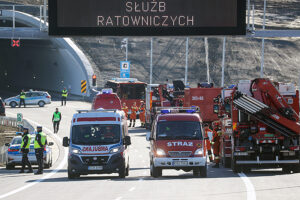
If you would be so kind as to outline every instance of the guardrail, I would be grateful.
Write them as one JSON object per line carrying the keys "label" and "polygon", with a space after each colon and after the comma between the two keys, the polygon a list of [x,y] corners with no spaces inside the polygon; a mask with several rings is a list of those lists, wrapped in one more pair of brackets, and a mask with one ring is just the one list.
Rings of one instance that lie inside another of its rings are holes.
{"label": "guardrail", "polygon": [[16,118],[6,117],[0,117],[0,125],[5,126],[14,127],[18,127],[18,123]]}
{"label": "guardrail", "polygon": [[5,164],[7,159],[6,154],[6,150],[7,152],[8,147],[4,146],[0,146],[0,165],[4,165]]}

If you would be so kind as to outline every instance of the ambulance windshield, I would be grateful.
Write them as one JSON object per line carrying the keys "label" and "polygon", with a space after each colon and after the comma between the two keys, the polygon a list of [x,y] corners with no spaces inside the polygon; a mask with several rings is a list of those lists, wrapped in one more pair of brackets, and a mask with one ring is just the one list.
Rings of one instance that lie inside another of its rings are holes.
{"label": "ambulance windshield", "polygon": [[115,144],[120,142],[120,125],[104,124],[88,124],[84,125],[80,125],[74,126],[72,128],[72,142],[73,144],[82,145],[100,145]]}
{"label": "ambulance windshield", "polygon": [[156,136],[157,140],[169,140],[178,139],[197,140],[201,140],[202,138],[202,134],[199,122],[178,121],[166,121],[164,122],[159,122],[158,125],[158,129],[157,134]]}

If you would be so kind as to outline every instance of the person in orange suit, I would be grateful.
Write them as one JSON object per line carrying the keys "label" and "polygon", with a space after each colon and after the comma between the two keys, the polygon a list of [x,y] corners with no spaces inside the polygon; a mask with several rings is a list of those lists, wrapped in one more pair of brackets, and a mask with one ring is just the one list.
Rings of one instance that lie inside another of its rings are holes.
{"label": "person in orange suit", "polygon": [[206,145],[209,158],[210,162],[211,162],[213,161],[211,148],[211,144],[210,140],[208,136],[209,131],[210,132],[212,133],[213,131],[209,128],[208,124],[204,124],[205,137],[205,141]]}
{"label": "person in orange suit", "polygon": [[139,110],[140,114],[139,116],[141,124],[141,127],[145,127],[145,111],[146,113],[144,101],[141,101],[141,105]]}
{"label": "person in orange suit", "polygon": [[133,120],[133,127],[135,127],[136,115],[139,108],[136,106],[136,102],[134,102],[132,107],[131,107],[130,122],[129,126],[130,128]]}
{"label": "person in orange suit", "polygon": [[128,106],[127,108],[125,101],[123,104],[122,111],[124,111],[126,118],[128,118]]}
{"label": "person in orange suit", "polygon": [[219,168],[220,156],[219,157],[220,147],[220,136],[221,132],[218,126],[216,126],[215,128],[214,126],[213,135],[213,145],[214,159],[215,165],[211,167],[215,168]]}

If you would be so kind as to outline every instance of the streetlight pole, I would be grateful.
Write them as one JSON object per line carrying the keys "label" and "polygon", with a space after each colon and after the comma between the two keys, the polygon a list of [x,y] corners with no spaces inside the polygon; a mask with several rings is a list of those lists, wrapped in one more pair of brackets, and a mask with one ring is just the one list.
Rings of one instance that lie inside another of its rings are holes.
{"label": "streetlight pole", "polygon": [[186,59],[185,74],[185,85],[187,85],[187,81],[188,71],[188,61],[189,47],[189,39],[187,36],[186,41]]}
{"label": "streetlight pole", "polygon": [[[263,36],[262,40],[262,44],[261,57],[262,55],[261,61],[261,65],[260,78],[263,78],[264,76],[264,55],[265,43],[265,39]],[[264,8],[263,23],[263,30],[265,30],[266,18],[266,0],[264,0]]]}
{"label": "streetlight pole", "polygon": [[205,44],[205,48],[206,58],[207,72],[207,82],[210,83],[210,75],[209,66],[209,62],[208,55],[209,57],[208,53],[209,55],[208,48],[208,42],[207,37],[204,38]]}
{"label": "streetlight pole", "polygon": [[153,38],[151,38],[150,47],[150,84],[152,84],[152,80],[153,66]]}
{"label": "streetlight pole", "polygon": [[224,37],[223,42],[223,46],[222,61],[222,79],[221,83],[222,91],[222,98],[223,100],[225,95],[224,92],[224,84],[225,68],[225,61],[226,45],[226,37]]}

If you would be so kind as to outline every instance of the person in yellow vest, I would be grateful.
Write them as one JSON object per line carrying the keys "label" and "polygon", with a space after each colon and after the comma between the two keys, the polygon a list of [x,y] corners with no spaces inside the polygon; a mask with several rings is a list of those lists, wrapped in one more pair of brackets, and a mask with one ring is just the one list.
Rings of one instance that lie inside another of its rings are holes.
{"label": "person in yellow vest", "polygon": [[34,147],[37,161],[38,165],[38,171],[34,174],[38,175],[39,174],[43,174],[43,155],[45,146],[47,143],[47,138],[46,134],[42,132],[42,127],[40,126],[37,127],[37,132],[34,143]]}
{"label": "person in yellow vest", "polygon": [[28,166],[29,170],[28,169],[27,173],[31,173],[33,172],[31,164],[28,158],[29,148],[30,150],[30,144],[31,138],[27,128],[24,128],[23,131],[22,141],[20,149],[21,149],[22,157],[22,167],[20,172],[18,173],[24,173],[24,172],[26,165]]}
{"label": "person in yellow vest", "polygon": [[130,128],[133,120],[133,127],[135,127],[136,118],[137,112],[139,108],[136,106],[136,102],[134,102],[132,107],[131,107],[130,122],[129,126]]}
{"label": "person in yellow vest", "polygon": [[52,121],[53,123],[54,133],[58,133],[59,127],[60,122],[62,118],[61,114],[58,109],[57,107],[56,110],[53,114]]}
{"label": "person in yellow vest", "polygon": [[66,88],[65,87],[62,91],[62,95],[61,106],[65,105],[66,107],[67,95],[68,97],[68,92]]}
{"label": "person in yellow vest", "polygon": [[23,104],[25,108],[26,106],[25,101],[26,95],[23,89],[20,94],[20,99],[19,107],[20,109],[22,103]]}

